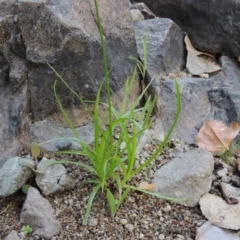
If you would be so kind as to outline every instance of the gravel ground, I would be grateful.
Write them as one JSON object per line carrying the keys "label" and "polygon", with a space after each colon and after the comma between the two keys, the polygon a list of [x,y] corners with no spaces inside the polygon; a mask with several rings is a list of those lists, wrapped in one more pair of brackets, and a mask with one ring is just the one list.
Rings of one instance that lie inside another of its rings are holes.
{"label": "gravel ground", "polygon": [[[51,239],[93,239],[104,239],[108,240],[113,239],[149,239],[186,240],[195,239],[196,233],[196,229],[204,223],[205,219],[198,207],[190,208],[144,194],[132,190],[115,216],[111,218],[109,208],[103,194],[100,191],[95,200],[92,208],[88,226],[82,225],[88,198],[92,188],[90,184],[83,183],[83,181],[89,178],[89,174],[81,169],[74,165],[66,165],[68,174],[75,179],[77,183],[74,190],[52,195],[46,197],[56,211],[57,219],[61,222],[63,229],[60,236]],[[15,230],[20,234],[22,225],[19,223],[21,208],[25,199],[25,195],[20,190],[13,195],[0,200],[0,239],[3,239],[11,230]],[[131,184],[137,185],[142,181],[151,181],[155,170],[159,168],[163,164],[170,160],[171,152],[181,145],[171,142],[165,149],[152,165],[137,176],[132,180]],[[137,157],[140,162],[149,156],[154,149],[154,144],[148,142],[145,146],[141,155]],[[22,239],[41,239],[36,236],[29,235]],[[183,147],[186,151],[193,147],[187,146]],[[34,179],[30,179],[30,184],[34,185]],[[81,161],[85,162],[88,160],[82,157]],[[71,159],[76,159],[72,155]],[[54,157],[59,159],[59,156]]]}
{"label": "gravel ground", "polygon": [[[92,207],[90,218],[87,226],[82,225],[88,198],[93,186],[83,181],[91,177],[88,172],[74,165],[66,165],[68,174],[75,179],[77,183],[75,189],[46,197],[56,211],[57,220],[61,222],[63,229],[60,236],[52,238],[52,240],[65,239],[77,240],[78,239],[95,240],[105,239],[103,240],[125,239],[123,240],[143,239],[188,240],[195,239],[197,228],[203,224],[206,220],[202,214],[199,207],[190,208],[157,198],[138,192],[131,191],[114,217],[110,217],[110,212],[104,195],[101,191],[97,196]],[[12,230],[16,230],[23,239],[41,239],[37,236],[30,235],[26,236],[21,232],[20,214],[23,203],[25,199],[25,195],[20,190],[7,198],[0,199],[0,239],[3,239]],[[180,148],[185,152],[196,147],[187,145],[179,141],[171,141],[157,158],[153,164],[132,179],[131,184],[136,186],[142,181],[146,181],[151,182],[155,171],[167,162],[171,160],[171,156]],[[217,171],[223,167],[221,159],[215,158],[214,180],[212,186],[211,192],[221,197],[221,192],[219,186],[221,181],[217,175]],[[138,162],[143,161],[152,154],[158,142],[151,141],[146,143],[143,148],[141,154],[136,156]],[[67,156],[72,160],[79,160],[86,163],[89,161],[84,157]],[[59,159],[66,157],[66,156],[45,154],[45,157]],[[29,182],[32,186],[36,187],[33,177]]]}

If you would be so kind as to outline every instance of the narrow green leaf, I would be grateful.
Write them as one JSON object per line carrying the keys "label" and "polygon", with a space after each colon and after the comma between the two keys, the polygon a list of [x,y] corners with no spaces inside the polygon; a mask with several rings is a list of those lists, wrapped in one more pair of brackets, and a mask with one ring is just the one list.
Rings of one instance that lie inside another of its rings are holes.
{"label": "narrow green leaf", "polygon": [[109,189],[107,189],[107,199],[110,207],[111,213],[112,218],[115,214],[116,212],[116,205],[115,200],[113,195]]}
{"label": "narrow green leaf", "polygon": [[87,225],[88,220],[89,218],[90,212],[92,205],[94,199],[98,191],[102,186],[102,183],[99,183],[98,185],[94,187],[89,197],[86,211],[83,223],[83,225]]}

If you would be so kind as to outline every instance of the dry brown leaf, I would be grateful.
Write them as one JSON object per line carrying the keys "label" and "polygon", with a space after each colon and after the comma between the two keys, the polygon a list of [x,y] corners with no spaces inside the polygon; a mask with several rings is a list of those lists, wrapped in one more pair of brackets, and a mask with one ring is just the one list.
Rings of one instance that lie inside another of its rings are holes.
{"label": "dry brown leaf", "polygon": [[187,62],[186,66],[189,72],[194,75],[201,75],[205,73],[211,73],[217,71],[221,69],[217,64],[213,55],[196,50],[193,46],[190,40],[186,34],[185,39],[186,46],[188,53],[187,58]]}
{"label": "dry brown leaf", "polygon": [[197,56],[201,55],[205,55],[210,57],[215,60],[215,57],[211,54],[206,53],[196,50],[193,46],[188,36],[186,34],[185,38],[185,42],[187,50],[187,51],[192,53],[196,55]]}
{"label": "dry brown leaf", "polygon": [[230,127],[228,127],[221,122],[216,120],[209,120],[211,121],[206,121],[202,127],[197,135],[196,142],[199,148],[203,148],[208,150],[213,153],[217,154],[221,154],[228,150],[233,139],[238,135],[240,128],[240,124],[236,122],[231,123]]}
{"label": "dry brown leaf", "polygon": [[233,205],[229,205],[221,198],[213,194],[206,193],[203,197],[202,196],[199,202],[201,210],[204,216],[213,224],[219,227],[236,230],[240,229],[240,204]]}
{"label": "dry brown leaf", "polygon": [[147,182],[141,182],[138,187],[139,188],[145,190],[153,190],[155,188],[154,184],[150,184]]}

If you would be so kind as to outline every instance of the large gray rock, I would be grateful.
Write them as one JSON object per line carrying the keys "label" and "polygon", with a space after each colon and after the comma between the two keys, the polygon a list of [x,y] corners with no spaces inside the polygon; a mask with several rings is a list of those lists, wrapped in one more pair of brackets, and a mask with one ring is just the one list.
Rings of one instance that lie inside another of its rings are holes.
{"label": "large gray rock", "polygon": [[37,170],[43,172],[41,173],[37,173],[36,176],[36,182],[39,187],[43,192],[45,195],[49,195],[54,193],[56,192],[60,192],[74,188],[75,184],[75,181],[70,177],[66,174],[67,172],[65,168],[62,164],[56,164],[48,165],[52,162],[56,160],[50,160],[43,158],[37,167]]}
{"label": "large gray rock", "polygon": [[214,161],[213,157],[210,152],[206,150],[198,148],[182,154],[180,158],[175,158],[163,166],[155,172],[153,182],[155,187],[155,191],[161,194],[169,197],[182,198],[187,198],[187,201],[179,202],[179,204],[192,207],[197,206],[199,199],[211,189],[212,179],[212,175],[214,168]]}
{"label": "large gray rock", "polygon": [[[29,128],[29,133],[31,142],[35,142],[42,143],[41,148],[47,151],[51,151],[52,152],[61,150],[78,149],[80,148],[80,143],[73,139],[76,138],[73,133],[71,129],[63,127],[49,120],[42,120],[44,121],[39,121],[30,125]],[[94,127],[92,123],[86,125],[81,127],[76,127],[75,129],[78,134],[79,138],[87,144],[91,144],[94,140]],[[61,139],[61,136],[63,136],[67,139]]]}
{"label": "large gray rock", "polygon": [[34,161],[28,158],[15,157],[7,160],[0,170],[0,197],[4,197],[8,196],[12,194],[22,187],[32,175],[32,170],[27,165],[31,166],[33,169],[35,165]]}
{"label": "large gray rock", "polygon": [[[96,93],[104,77],[104,71],[101,46],[94,5],[94,1],[82,1],[74,0],[70,2],[66,0],[61,1],[55,0],[48,3],[44,0],[40,1],[31,0],[31,1],[19,0],[19,23],[24,44],[26,47],[26,58],[29,64],[28,71],[30,100],[31,104],[32,118],[33,122],[49,118],[59,123],[63,124],[63,117],[56,102],[53,92],[53,84],[57,80],[56,76],[46,63],[50,63],[71,87],[85,100],[95,100]],[[114,93],[122,94],[125,81],[132,73],[136,62],[129,59],[130,54],[136,56],[136,47],[132,25],[131,16],[127,0],[107,1],[99,0],[98,3],[101,16],[109,63],[111,88]],[[58,80],[57,93],[59,98],[73,121],[75,125],[85,124],[89,122],[89,116],[80,101]],[[103,97],[106,95],[104,90]]]}
{"label": "large gray rock", "polygon": [[[181,113],[180,118],[175,129],[172,137],[180,138],[190,144],[195,143],[196,136],[204,121],[213,119],[221,121],[226,124],[229,124],[234,121],[237,121],[240,103],[240,72],[237,66],[230,58],[223,56],[220,60],[222,72],[216,74],[208,79],[190,77],[186,78],[186,77],[178,79],[178,82],[180,86],[181,96]],[[157,112],[161,119],[165,133],[169,130],[174,120],[176,109],[176,103],[175,86],[173,80],[169,80],[165,81],[155,81],[155,88],[154,93],[157,94]]]}
{"label": "large gray rock", "polygon": [[148,38],[147,67],[147,72],[149,76],[150,80],[155,79],[161,79],[162,76],[171,73],[180,71],[183,67],[185,62],[184,57],[183,31],[171,20],[164,18],[156,18],[147,20],[143,21],[140,21],[134,24],[134,27],[136,32],[135,36],[136,40],[138,53],[141,60],[144,62],[144,53],[142,43],[145,35],[148,34]]}
{"label": "large gray rock", "polygon": [[22,223],[30,225],[33,229],[35,234],[45,239],[50,239],[54,236],[59,235],[62,229],[61,224],[56,220],[55,215],[55,211],[47,200],[41,196],[38,190],[32,187],[31,186],[28,190],[27,196],[22,209],[20,217]]}
{"label": "large gray rock", "polygon": [[[47,64],[49,62],[74,90],[85,100],[94,100],[98,89],[104,78],[104,71],[101,46],[95,12],[94,1],[63,0],[63,1],[54,0],[50,2],[43,0],[36,1],[32,0],[1,0],[0,5],[0,118],[1,123],[0,130],[0,166],[9,158],[18,154],[22,147],[29,147],[32,140],[41,140],[41,129],[45,129],[49,126],[48,121],[34,136],[29,138],[29,129],[38,128],[38,123],[45,120],[53,121],[53,125],[59,127],[67,125],[60,111],[53,93],[53,84],[57,79],[57,94],[63,105],[76,127],[91,123],[91,118],[80,102],[61,82]],[[125,81],[132,73],[136,63],[129,59],[129,55],[137,56],[137,52],[131,16],[127,0],[120,0],[112,1],[98,0],[108,57],[108,61],[110,72],[110,78],[113,101],[116,107],[120,104],[122,98]],[[128,103],[135,99],[138,92],[138,85],[137,80]],[[102,100],[105,101],[106,95],[105,87],[103,87]],[[51,149],[56,149],[56,146],[51,146]],[[92,132],[86,134],[90,136]]]}
{"label": "large gray rock", "polygon": [[145,3],[156,16],[171,19],[179,25],[189,36],[194,46],[195,47],[203,51],[215,53],[230,53],[236,56],[240,55],[240,36],[235,33],[240,31],[240,18],[238,10],[240,7],[240,2],[233,0],[228,1],[224,0],[215,1],[215,0],[202,1],[196,0],[167,0],[134,0],[131,2],[141,2]]}

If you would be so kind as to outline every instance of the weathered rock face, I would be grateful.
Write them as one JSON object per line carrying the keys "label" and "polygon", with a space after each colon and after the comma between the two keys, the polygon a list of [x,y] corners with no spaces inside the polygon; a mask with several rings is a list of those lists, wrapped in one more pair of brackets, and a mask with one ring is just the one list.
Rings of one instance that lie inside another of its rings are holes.
{"label": "weathered rock face", "polygon": [[[234,121],[237,121],[240,102],[239,96],[240,78],[240,72],[236,65],[230,58],[223,56],[220,60],[222,71],[208,79],[189,77],[180,78],[178,82],[180,86],[182,105],[180,118],[174,132],[173,137],[180,138],[190,144],[195,143],[197,133],[205,120],[211,120],[215,119],[221,121],[226,124],[229,124]],[[156,90],[153,92],[158,92],[157,99],[158,97],[159,106],[158,113],[161,119],[165,133],[170,129],[172,123],[173,123],[176,111],[176,101],[174,81],[172,80],[168,80],[166,81],[160,81],[155,83]]]}
{"label": "weathered rock face", "polygon": [[[22,0],[19,4],[19,23],[24,44],[26,47],[26,58],[29,64],[28,69],[29,88],[32,117],[34,122],[48,118],[61,123],[62,115],[59,111],[53,92],[53,84],[57,80],[56,76],[46,63],[50,63],[76,93],[86,100],[94,100],[97,91],[104,77],[102,54],[95,10],[94,1],[72,1],[70,5],[68,1],[52,1],[48,4],[43,1],[26,1]],[[104,32],[109,63],[111,87],[113,92],[117,92],[121,91],[125,81],[132,73],[135,63],[127,57],[131,55],[136,55],[136,49],[128,1],[115,1],[117,2],[99,0],[99,6]],[[58,81],[57,93],[64,107],[66,107],[69,113],[76,125],[88,123],[89,119],[83,111],[78,100]]]}
{"label": "weathered rock face", "polygon": [[171,19],[179,25],[189,36],[194,46],[203,51],[215,53],[230,53],[236,56],[240,55],[240,36],[235,33],[240,32],[240,17],[239,13],[240,7],[240,2],[232,0],[227,1],[223,0],[218,1],[210,0],[199,1],[197,0],[167,0],[169,1],[161,0],[135,0],[131,2],[141,2],[145,3],[156,16]]}
{"label": "weathered rock face", "polygon": [[[76,126],[80,126],[90,122],[90,118],[79,101],[61,82],[46,63],[50,63],[76,93],[85,100],[94,100],[98,89],[104,78],[104,72],[102,54],[95,10],[94,1],[63,0],[63,1],[54,0],[50,2],[29,0],[30,1],[20,0],[2,0],[0,4],[0,108],[1,112],[0,117],[1,122],[0,131],[0,167],[8,157],[15,156],[22,145],[20,139],[28,146],[29,129],[34,129],[34,124],[47,119],[53,122],[54,126],[67,126],[57,104],[53,91],[53,84],[57,79],[57,94],[63,105]],[[115,105],[119,105],[125,81],[132,73],[136,63],[129,59],[130,55],[137,56],[136,47],[128,1],[122,1],[98,0],[106,45],[110,75],[111,88]],[[105,95],[104,86],[102,96],[105,100]],[[39,135],[43,131],[39,128]],[[137,85],[135,89],[137,95]]]}
{"label": "weathered rock face", "polygon": [[141,60],[144,61],[144,52],[142,42],[147,33],[148,37],[147,67],[147,71],[150,79],[158,79],[162,76],[170,73],[180,71],[183,67],[185,62],[184,57],[183,32],[172,20],[168,19],[159,18],[155,18],[135,23],[134,26],[135,30],[137,33],[135,36],[136,40],[138,53]]}

